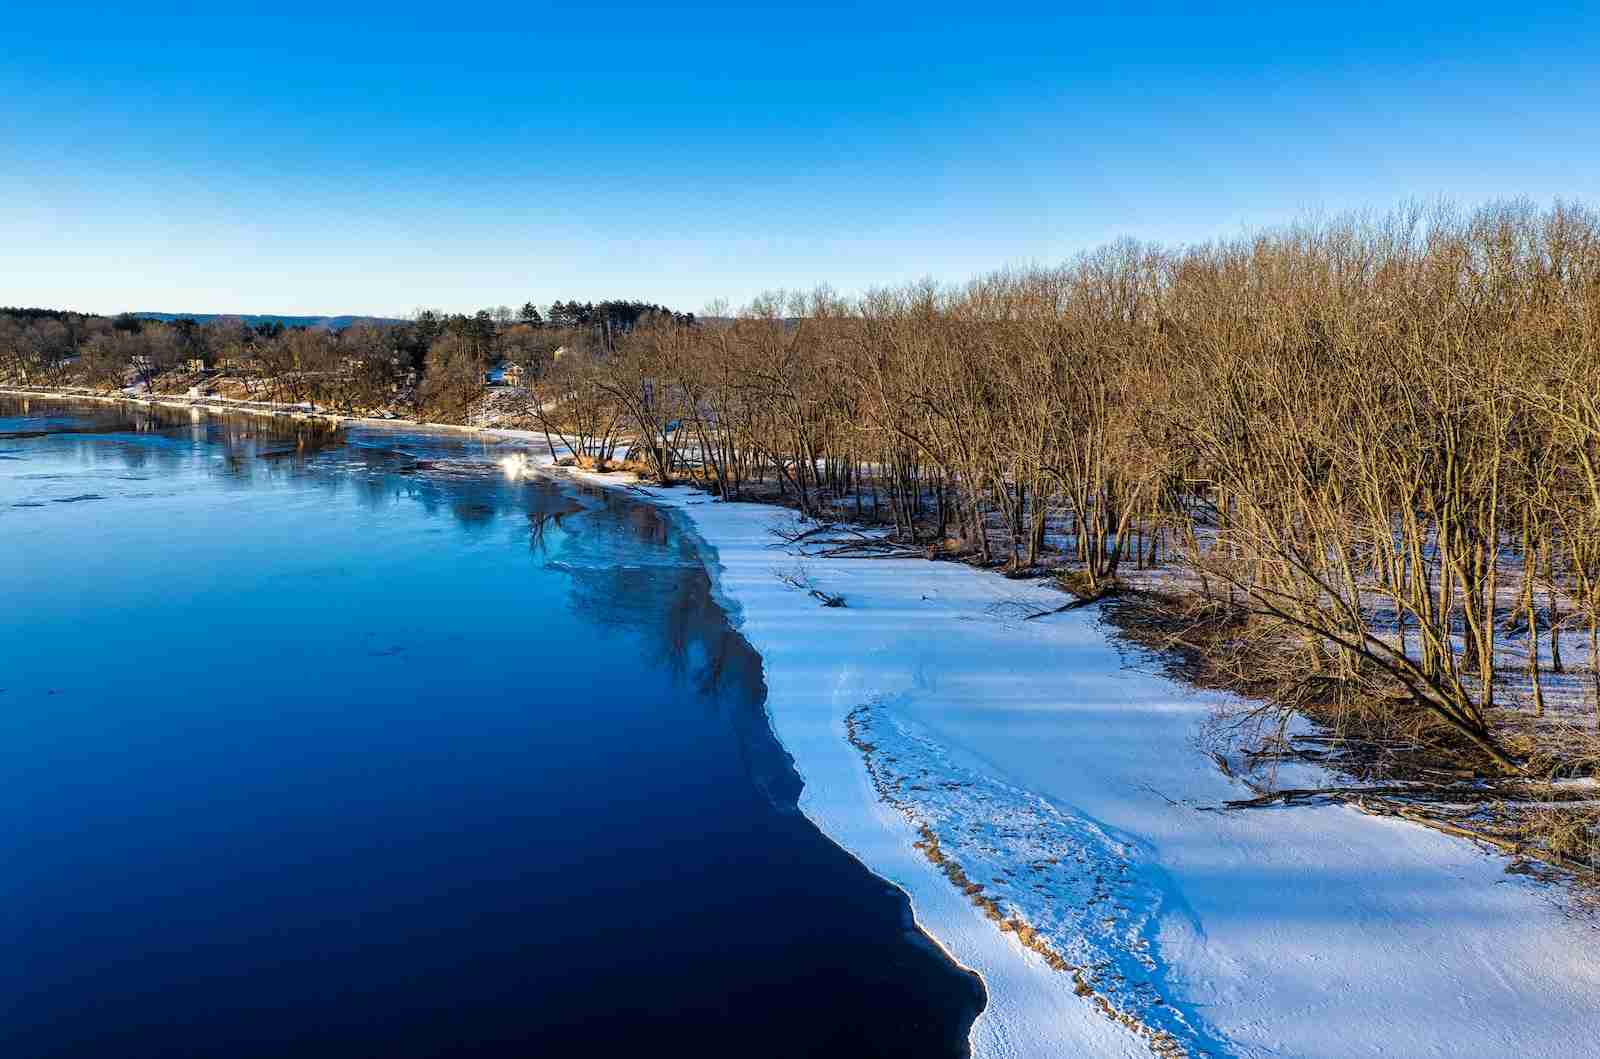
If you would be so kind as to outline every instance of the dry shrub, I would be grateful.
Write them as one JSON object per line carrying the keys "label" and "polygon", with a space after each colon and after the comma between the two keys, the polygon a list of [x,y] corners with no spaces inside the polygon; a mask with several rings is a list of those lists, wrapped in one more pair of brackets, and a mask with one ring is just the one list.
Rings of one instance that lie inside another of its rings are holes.
{"label": "dry shrub", "polygon": [[1594,872],[1600,872],[1600,806],[1592,804],[1548,804],[1537,806],[1527,812],[1521,822],[1521,834],[1566,863],[1583,866]]}
{"label": "dry shrub", "polygon": [[1060,587],[1080,600],[1092,600],[1105,596],[1115,595],[1125,590],[1126,586],[1120,579],[1114,576],[1095,578],[1083,569],[1065,569],[1057,571],[1053,578]]}

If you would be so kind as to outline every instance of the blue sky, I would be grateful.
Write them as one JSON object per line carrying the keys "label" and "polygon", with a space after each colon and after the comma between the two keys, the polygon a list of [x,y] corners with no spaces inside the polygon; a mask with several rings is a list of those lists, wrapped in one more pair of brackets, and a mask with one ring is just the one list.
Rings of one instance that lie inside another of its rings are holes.
{"label": "blue sky", "polygon": [[927,276],[954,281],[1007,264],[1056,261],[1121,235],[1168,243],[1194,242],[1328,212],[1444,197],[1467,205],[1507,196],[1600,202],[1600,4],[1212,5],[917,4],[437,5],[284,2],[217,11],[209,4],[84,5],[10,0],[0,43],[0,303],[116,310],[403,314],[422,304],[462,310],[559,298],[638,297],[696,311],[717,297],[738,305],[762,290],[830,285],[846,293]]}

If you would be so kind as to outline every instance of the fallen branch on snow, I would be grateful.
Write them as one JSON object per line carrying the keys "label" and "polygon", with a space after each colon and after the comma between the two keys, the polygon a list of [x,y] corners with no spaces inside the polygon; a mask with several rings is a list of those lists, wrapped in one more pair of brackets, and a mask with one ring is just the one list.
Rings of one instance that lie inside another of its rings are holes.
{"label": "fallen branch on snow", "polygon": [[822,606],[832,608],[841,608],[846,605],[844,596],[825,592],[818,587],[803,564],[798,563],[790,570],[774,569],[774,574],[784,584],[797,590],[803,591],[820,602]]}
{"label": "fallen branch on snow", "polygon": [[835,523],[818,522],[808,527],[798,518],[788,525],[774,524],[769,531],[778,539],[771,547],[796,548],[801,555],[818,558],[927,558],[922,550],[885,537]]}
{"label": "fallen branch on snow", "polygon": [[1107,598],[1112,594],[1110,590],[1104,590],[1092,596],[1076,598],[1061,606],[1025,615],[1022,620],[1032,620],[1079,609],[1095,604]]}

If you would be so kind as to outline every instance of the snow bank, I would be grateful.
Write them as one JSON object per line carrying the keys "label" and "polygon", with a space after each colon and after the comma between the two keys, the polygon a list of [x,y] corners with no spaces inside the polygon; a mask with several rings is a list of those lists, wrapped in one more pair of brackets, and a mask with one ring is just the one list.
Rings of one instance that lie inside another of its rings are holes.
{"label": "snow bank", "polygon": [[[1151,1034],[1192,1054],[1256,1056],[1600,1056],[1600,937],[1587,922],[1565,916],[1550,890],[1504,871],[1506,861],[1432,831],[1334,806],[1209,813],[1199,807],[1242,795],[1192,744],[1214,701],[1180,689],[1137,658],[1124,658],[1090,610],[1022,622],[1019,614],[1059,604],[1060,596],[959,565],[907,560],[806,560],[807,573],[822,590],[847,596],[846,608],[824,608],[774,575],[795,562],[773,543],[774,508],[717,502],[688,490],[653,490],[657,502],[684,510],[714,554],[719,593],[764,662],[772,723],[806,783],[800,807],[829,836],[910,895],[919,922],[956,960],[984,976],[990,1000],[971,1035],[977,1056],[1149,1055]],[[1048,949],[1079,969],[1087,989],[996,925],[915,846],[924,828],[1005,916],[1021,915]],[[1106,1011],[1128,1015],[1148,1029],[1143,1037]],[[871,762],[846,738],[848,717]]]}

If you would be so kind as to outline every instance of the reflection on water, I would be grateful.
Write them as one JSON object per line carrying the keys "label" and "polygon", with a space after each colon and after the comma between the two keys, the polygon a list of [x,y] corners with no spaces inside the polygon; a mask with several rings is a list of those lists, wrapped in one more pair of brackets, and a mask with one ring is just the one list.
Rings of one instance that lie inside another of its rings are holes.
{"label": "reflection on water", "polygon": [[320,422],[0,401],[0,788],[0,900],[0,1033],[8,1055],[646,1054],[692,1045],[709,1053],[959,1055],[982,990],[911,930],[905,899],[829,843],[793,809],[801,784],[764,718],[761,662],[718,609],[694,541],[675,517],[620,494],[500,475],[501,446],[460,435],[334,428]]}

